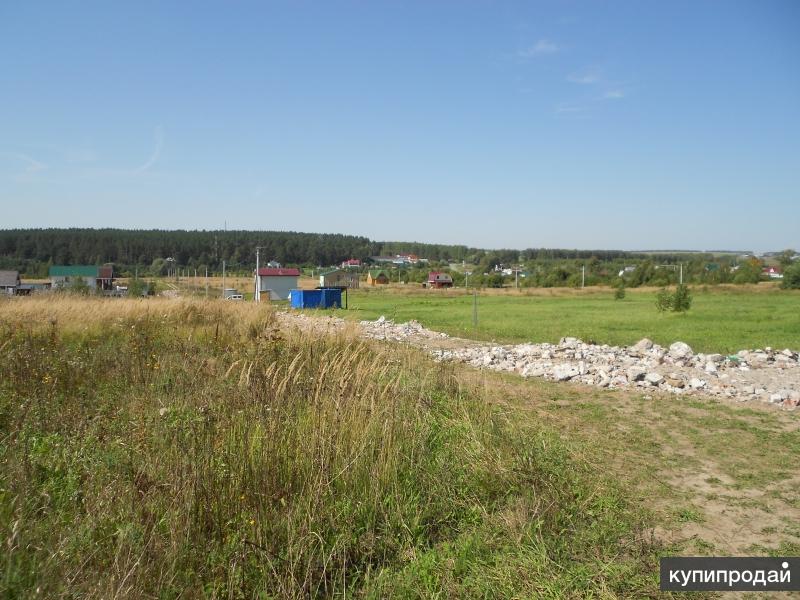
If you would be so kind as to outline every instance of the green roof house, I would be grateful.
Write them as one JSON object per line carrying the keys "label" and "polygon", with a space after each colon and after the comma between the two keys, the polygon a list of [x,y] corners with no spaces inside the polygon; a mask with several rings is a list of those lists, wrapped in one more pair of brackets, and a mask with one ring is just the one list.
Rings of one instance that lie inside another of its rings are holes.
{"label": "green roof house", "polygon": [[389,283],[389,278],[388,274],[385,270],[379,269],[369,270],[367,277],[367,285],[384,285]]}
{"label": "green roof house", "polygon": [[89,288],[108,290],[112,289],[113,285],[113,267],[109,265],[99,266],[71,265],[73,266],[59,265],[54,265],[49,268],[49,277],[53,288],[64,288],[82,279]]}

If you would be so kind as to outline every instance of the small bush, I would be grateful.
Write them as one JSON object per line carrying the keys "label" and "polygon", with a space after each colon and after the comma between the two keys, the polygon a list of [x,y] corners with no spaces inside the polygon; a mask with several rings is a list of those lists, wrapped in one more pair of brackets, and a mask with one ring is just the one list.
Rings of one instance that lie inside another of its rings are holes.
{"label": "small bush", "polygon": [[800,289],[800,262],[792,265],[785,270],[782,286],[785,289]]}
{"label": "small bush", "polygon": [[692,301],[692,296],[687,285],[681,284],[677,286],[677,287],[672,297],[672,310],[675,312],[685,312],[690,309]]}
{"label": "small bush", "polygon": [[690,309],[692,301],[692,297],[688,287],[683,284],[679,284],[674,293],[670,293],[666,288],[661,288],[656,296],[656,307],[659,312],[664,312],[668,311],[677,312],[685,312]]}
{"label": "small bush", "polygon": [[614,300],[621,300],[625,298],[626,291],[624,281],[620,279],[620,281],[616,287],[614,295]]}
{"label": "small bush", "polygon": [[672,297],[666,288],[661,288],[656,296],[656,307],[659,312],[664,312],[672,309]]}

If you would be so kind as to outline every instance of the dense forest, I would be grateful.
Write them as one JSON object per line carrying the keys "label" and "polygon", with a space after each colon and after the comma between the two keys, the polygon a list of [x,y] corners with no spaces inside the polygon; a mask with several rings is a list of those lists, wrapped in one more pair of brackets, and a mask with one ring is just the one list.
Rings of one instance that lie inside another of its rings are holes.
{"label": "dense forest", "polygon": [[17,229],[13,230],[0,230],[0,268],[16,269],[29,276],[44,275],[51,264],[94,264],[113,263],[118,272],[161,265],[167,258],[171,258],[178,267],[216,270],[221,270],[223,261],[232,269],[250,269],[255,263],[255,248],[261,246],[263,261],[276,260],[284,264],[301,265],[330,265],[352,257],[365,257],[380,251],[380,246],[363,237],[334,234],[316,234],[291,232],[147,230],[98,229]]}

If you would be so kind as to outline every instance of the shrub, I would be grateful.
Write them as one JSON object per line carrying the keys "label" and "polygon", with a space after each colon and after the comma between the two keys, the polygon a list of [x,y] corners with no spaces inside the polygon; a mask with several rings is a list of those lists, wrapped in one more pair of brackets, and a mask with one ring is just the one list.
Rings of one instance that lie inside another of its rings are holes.
{"label": "shrub", "polygon": [[656,307],[659,312],[664,312],[670,310],[672,307],[672,297],[666,288],[662,287],[659,291],[656,296]]}
{"label": "shrub", "polygon": [[789,267],[785,271],[782,286],[785,289],[800,289],[800,262],[798,262]]}
{"label": "shrub", "polygon": [[131,280],[128,285],[128,292],[129,296],[134,297],[138,297],[142,296],[147,295],[148,291],[148,287],[146,283],[141,279],[136,278]]}
{"label": "shrub", "polygon": [[692,298],[688,286],[680,283],[677,287],[674,293],[670,293],[666,288],[661,288],[656,296],[656,307],[659,312],[671,311],[676,312],[685,312],[689,310],[692,302]]}
{"label": "shrub", "polygon": [[616,287],[614,295],[615,300],[621,300],[625,298],[626,291],[624,281],[620,280]]}
{"label": "shrub", "polygon": [[672,310],[675,312],[685,312],[689,310],[691,306],[692,300],[691,294],[688,287],[684,284],[677,285],[677,287],[672,297]]}

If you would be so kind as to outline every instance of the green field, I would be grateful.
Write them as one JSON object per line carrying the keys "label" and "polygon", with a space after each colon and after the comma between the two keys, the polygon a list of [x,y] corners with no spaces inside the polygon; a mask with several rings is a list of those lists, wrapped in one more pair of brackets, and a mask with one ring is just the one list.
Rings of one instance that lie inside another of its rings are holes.
{"label": "green field", "polygon": [[714,352],[734,352],[741,349],[763,347],[800,348],[800,293],[766,286],[755,288],[698,288],[693,290],[693,306],[687,314],[659,313],[654,306],[655,291],[628,290],[624,300],[614,300],[611,290],[554,290],[551,296],[546,290],[528,296],[511,290],[478,293],[478,327],[473,327],[473,296],[457,290],[406,292],[396,289],[362,289],[350,292],[348,316],[360,319],[374,319],[382,315],[400,322],[416,319],[427,327],[458,336],[502,342],[558,342],[559,338],[569,336],[615,345],[631,345],[645,336],[664,346],[678,340],[689,343],[695,351]]}

